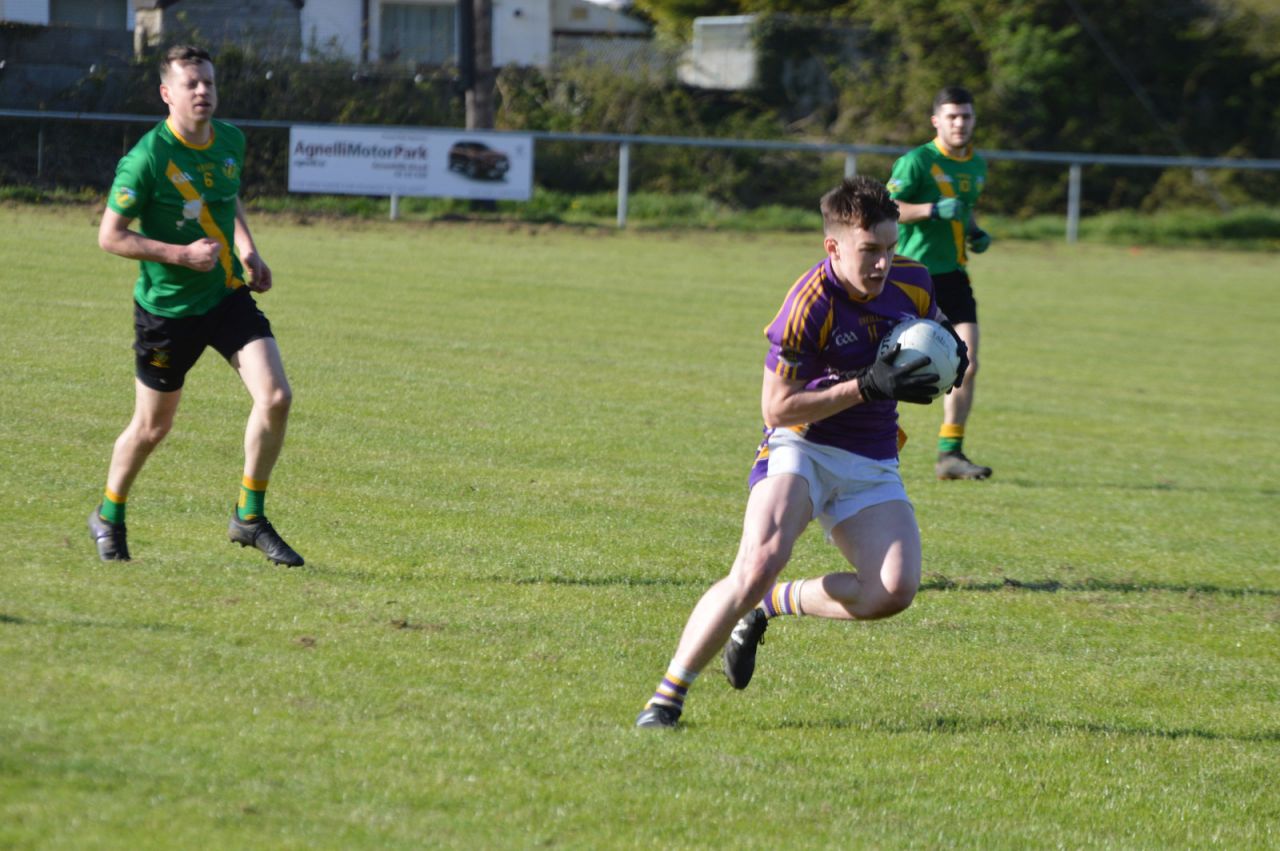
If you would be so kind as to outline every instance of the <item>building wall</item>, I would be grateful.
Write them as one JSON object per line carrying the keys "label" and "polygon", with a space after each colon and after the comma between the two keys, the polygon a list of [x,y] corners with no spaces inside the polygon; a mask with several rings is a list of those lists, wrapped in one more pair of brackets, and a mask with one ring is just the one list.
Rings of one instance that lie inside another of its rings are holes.
{"label": "building wall", "polygon": [[535,66],[545,68],[550,66],[552,55],[551,23],[552,19],[551,0],[492,0],[493,18],[493,59],[495,68],[510,65]]}
{"label": "building wall", "polygon": [[132,31],[132,15],[133,7],[130,0],[49,0],[50,22],[54,26],[65,25],[99,29],[114,29]]}
{"label": "building wall", "polygon": [[[50,27],[27,26],[0,28],[0,56],[5,62],[0,78],[0,108],[33,109],[92,110],[96,106],[95,97],[101,93],[100,85],[85,85],[84,81],[108,69],[125,65],[132,59],[132,35],[124,29],[110,30],[65,26]],[[110,83],[108,77],[101,85]]]}
{"label": "building wall", "polygon": [[556,35],[573,34],[647,36],[650,28],[642,22],[614,10],[588,0],[552,0],[552,28]]}
{"label": "building wall", "polygon": [[[383,0],[370,0],[369,43],[369,51],[368,60],[378,62],[380,49],[383,42],[382,37],[382,30],[383,16],[382,12]],[[387,0],[387,5],[393,2],[398,5],[436,5],[456,8],[456,0]],[[359,22],[357,21],[356,49],[347,55],[355,60],[360,60],[359,41]],[[356,7],[358,15],[360,0],[348,0],[352,5]],[[456,31],[453,36],[456,56]]]}
{"label": "building wall", "polygon": [[301,16],[298,7],[290,0],[181,0],[162,10],[139,10],[137,14],[138,41],[152,46],[168,42],[194,28],[215,48],[222,43],[250,46],[266,55],[297,57],[301,50]]}
{"label": "building wall", "polygon": [[[155,9],[153,0],[129,0],[127,28],[137,31],[136,48],[159,44],[194,26],[216,44],[225,41],[244,43],[282,55],[300,55],[305,59],[337,54],[352,61],[377,60],[380,38],[381,8],[384,2],[434,4],[456,7],[456,0],[370,0],[368,54],[363,54],[362,0],[306,0],[300,11],[292,0],[180,0],[166,9]],[[555,54],[554,35],[648,35],[647,25],[589,0],[493,0],[493,49],[495,66],[522,65],[550,68]],[[51,0],[0,0],[0,20],[48,25]]]}
{"label": "building wall", "polygon": [[0,0],[0,20],[18,23],[45,25],[49,24],[49,0]]}
{"label": "building wall", "polygon": [[300,34],[304,59],[326,56],[333,52],[357,62],[361,57],[361,40],[362,36],[361,3],[357,0],[308,0],[300,12]]}

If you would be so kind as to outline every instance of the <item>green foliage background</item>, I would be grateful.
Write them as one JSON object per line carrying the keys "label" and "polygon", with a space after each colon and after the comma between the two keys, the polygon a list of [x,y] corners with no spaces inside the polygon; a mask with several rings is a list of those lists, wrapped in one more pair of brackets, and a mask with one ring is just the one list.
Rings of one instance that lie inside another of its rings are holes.
{"label": "green foliage background", "polygon": [[[565,63],[550,71],[509,67],[499,72],[496,95],[498,129],[916,145],[928,139],[931,98],[943,84],[965,84],[978,96],[979,147],[992,149],[1280,159],[1280,10],[1258,0],[928,0],[637,0],[638,8],[656,22],[659,43],[671,58],[665,70],[614,70],[599,64]],[[226,45],[217,51],[223,115],[231,118],[456,127],[465,123],[454,68],[376,71],[335,57],[300,65]],[[639,191],[698,194],[739,209],[771,204],[806,207],[843,172],[837,157],[646,146],[633,152],[633,188]],[[1091,166],[1084,175],[1085,212],[1270,204],[1280,190],[1280,174]],[[730,93],[691,89],[677,82],[674,57],[688,38],[694,15],[756,13],[761,85],[751,91]],[[115,161],[141,128],[85,134],[80,126],[47,126],[45,173],[61,185],[105,187]],[[162,112],[150,59],[123,68],[99,69],[62,95],[58,108],[157,115]],[[617,146],[539,143],[535,180],[545,190],[576,193],[609,191],[616,185]],[[999,162],[983,210],[1020,217],[1064,207],[1067,175],[1061,166]],[[287,176],[284,131],[253,131],[247,182],[257,194],[283,194]],[[0,180],[27,183],[34,173],[34,124],[7,122],[0,126]],[[865,157],[858,166],[870,175],[887,175],[891,157]]]}
{"label": "green foliage background", "polygon": [[[859,96],[857,85],[844,85],[837,133],[872,127],[888,140],[906,141],[919,134],[917,116],[926,116],[933,93],[947,83],[966,83],[979,98],[981,147],[1018,150],[1274,158],[1280,155],[1280,53],[1251,38],[1260,29],[1280,30],[1274,9],[1269,19],[1243,8],[1216,5],[1206,0],[1135,0],[1121,4],[1095,0],[1001,2],[997,0],[855,0],[845,8],[890,44],[899,61],[869,63],[853,73],[869,81],[874,97]],[[1195,184],[1187,171],[1110,170],[1096,170],[1084,180],[1091,193],[1085,200],[1094,209],[1205,204],[1215,199],[1206,186]],[[1062,181],[1036,180],[1037,166],[1001,165],[998,181],[1010,190],[994,202],[1006,212],[1029,212],[1046,207],[1062,194]],[[1276,179],[1247,173],[1213,174],[1211,180],[1228,203],[1274,196]]]}

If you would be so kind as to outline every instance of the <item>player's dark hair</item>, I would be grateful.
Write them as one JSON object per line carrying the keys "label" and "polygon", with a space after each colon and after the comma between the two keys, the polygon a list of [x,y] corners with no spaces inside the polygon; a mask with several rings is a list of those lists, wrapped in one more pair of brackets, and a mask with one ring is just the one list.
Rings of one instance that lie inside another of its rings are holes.
{"label": "player's dark hair", "polygon": [[159,66],[160,75],[163,79],[173,64],[195,64],[203,62],[212,62],[211,56],[205,49],[191,45],[175,45],[167,50],[161,59]]}
{"label": "player's dark hair", "polygon": [[941,89],[935,97],[933,103],[932,110],[935,115],[944,104],[974,104],[973,94],[966,88],[958,86],[948,86]]}
{"label": "player's dark hair", "polygon": [[821,199],[820,208],[823,218],[824,232],[829,234],[835,227],[852,226],[868,230],[885,221],[897,221],[900,215],[898,206],[891,198],[883,183],[861,174],[844,180],[839,185],[825,194]]}

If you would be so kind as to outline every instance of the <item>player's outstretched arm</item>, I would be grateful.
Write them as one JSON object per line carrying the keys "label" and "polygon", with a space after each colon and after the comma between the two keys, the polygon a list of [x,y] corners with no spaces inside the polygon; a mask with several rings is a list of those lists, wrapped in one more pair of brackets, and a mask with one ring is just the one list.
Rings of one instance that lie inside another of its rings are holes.
{"label": "player's outstretched arm", "polygon": [[235,222],[235,241],[241,261],[245,268],[249,288],[256,292],[265,292],[271,289],[273,283],[271,270],[258,253],[247,220],[242,202],[238,198]]}
{"label": "player's outstretched arm", "polygon": [[900,223],[911,223],[928,220],[931,216],[933,206],[931,202],[917,203],[911,203],[896,199],[900,214]]}
{"label": "player's outstretched arm", "polygon": [[107,252],[129,259],[164,263],[182,266],[203,272],[212,269],[217,262],[222,246],[216,240],[204,238],[186,245],[170,244],[146,237],[130,229],[132,220],[108,208],[104,212],[98,235],[99,246]]}

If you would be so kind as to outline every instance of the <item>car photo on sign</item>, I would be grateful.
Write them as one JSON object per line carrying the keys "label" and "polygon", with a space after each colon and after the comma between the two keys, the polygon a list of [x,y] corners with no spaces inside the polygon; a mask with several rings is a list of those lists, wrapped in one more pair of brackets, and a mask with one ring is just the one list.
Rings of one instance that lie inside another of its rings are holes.
{"label": "car photo on sign", "polygon": [[448,152],[448,169],[475,180],[496,181],[503,180],[510,167],[510,160],[506,154],[478,141],[460,140],[451,146]]}

